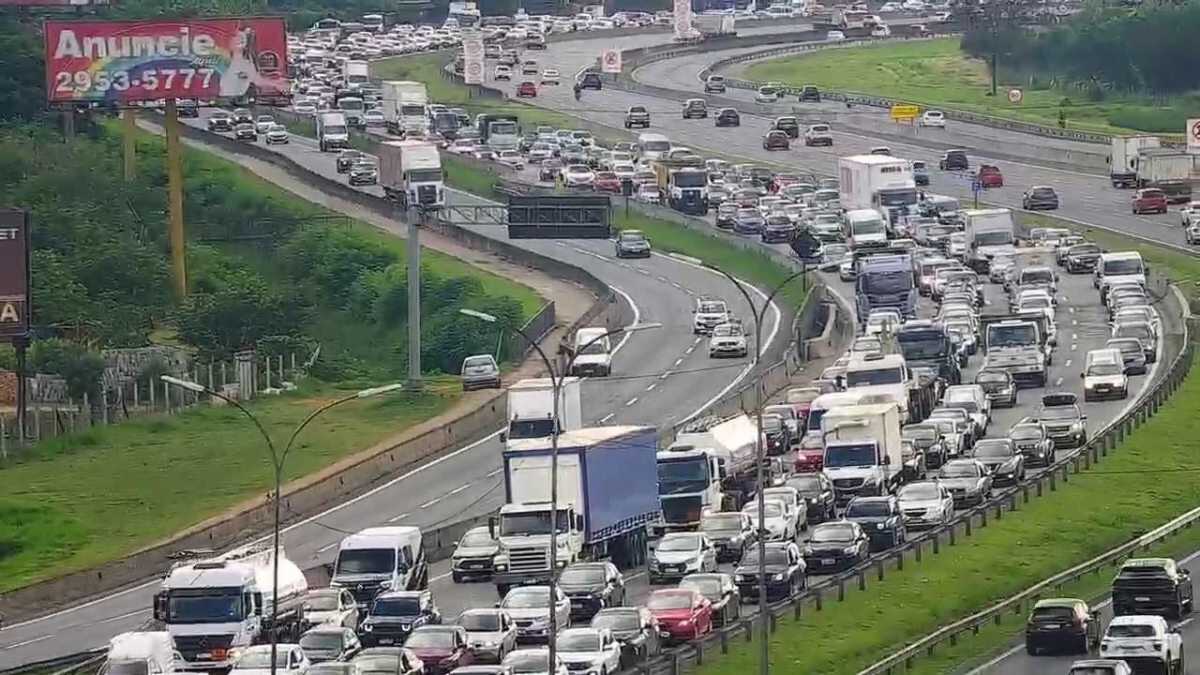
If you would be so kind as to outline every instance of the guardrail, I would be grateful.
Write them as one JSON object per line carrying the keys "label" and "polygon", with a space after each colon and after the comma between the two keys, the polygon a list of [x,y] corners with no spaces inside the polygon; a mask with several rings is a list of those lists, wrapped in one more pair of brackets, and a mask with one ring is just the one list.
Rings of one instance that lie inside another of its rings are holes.
{"label": "guardrail", "polygon": [[47,673],[51,675],[70,675],[98,665],[107,652],[104,648],[84,651],[44,660],[26,663],[12,668],[0,670],[0,675],[24,675],[32,673]]}

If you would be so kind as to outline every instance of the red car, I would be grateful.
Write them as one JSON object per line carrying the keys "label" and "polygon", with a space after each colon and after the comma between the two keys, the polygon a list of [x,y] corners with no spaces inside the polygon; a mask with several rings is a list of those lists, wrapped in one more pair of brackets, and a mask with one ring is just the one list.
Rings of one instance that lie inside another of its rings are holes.
{"label": "red car", "polygon": [[1003,177],[1001,172],[997,166],[984,164],[980,166],[978,172],[978,177],[981,187],[985,188],[994,188],[1003,187]]}
{"label": "red car", "polygon": [[535,83],[530,81],[525,81],[519,85],[516,91],[516,95],[519,97],[537,97],[537,87]]}
{"label": "red car", "polygon": [[769,192],[775,193],[789,185],[800,183],[802,179],[798,176],[793,174],[776,174],[768,187]]}
{"label": "red car", "polygon": [[810,434],[802,438],[801,443],[795,454],[794,469],[795,473],[809,473],[818,472],[823,469],[823,461],[824,449],[821,437]]}
{"label": "red car", "polygon": [[622,191],[622,181],[614,172],[598,172],[595,176],[593,183],[593,190],[600,192],[606,192],[620,194]]}
{"label": "red car", "polygon": [[1135,193],[1132,199],[1132,214],[1153,213],[1166,213],[1168,204],[1166,195],[1162,190],[1154,188],[1140,189]]}
{"label": "red car", "polygon": [[711,602],[697,591],[686,589],[673,588],[657,590],[648,597],[646,607],[657,620],[660,627],[668,633],[672,641],[683,641],[698,638],[711,632],[713,628],[713,611]]}
{"label": "red car", "polygon": [[409,636],[404,646],[415,654],[425,664],[425,673],[432,675],[436,673],[448,673],[457,668],[474,664],[474,655],[469,646],[467,630],[460,626],[444,625],[428,625],[416,628]]}

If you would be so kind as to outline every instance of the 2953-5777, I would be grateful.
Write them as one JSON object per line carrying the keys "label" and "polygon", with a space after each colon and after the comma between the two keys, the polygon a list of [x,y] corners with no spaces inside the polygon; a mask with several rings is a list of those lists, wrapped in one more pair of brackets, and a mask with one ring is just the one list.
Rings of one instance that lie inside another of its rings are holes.
{"label": "2953-5777", "polygon": [[188,68],[170,69],[144,69],[133,74],[127,71],[61,71],[54,73],[54,81],[55,91],[61,93],[85,94],[89,92],[100,93],[110,90],[125,91],[131,89],[138,89],[169,92],[178,90],[182,93],[190,92],[195,82],[202,90],[209,87],[216,70],[211,68]]}

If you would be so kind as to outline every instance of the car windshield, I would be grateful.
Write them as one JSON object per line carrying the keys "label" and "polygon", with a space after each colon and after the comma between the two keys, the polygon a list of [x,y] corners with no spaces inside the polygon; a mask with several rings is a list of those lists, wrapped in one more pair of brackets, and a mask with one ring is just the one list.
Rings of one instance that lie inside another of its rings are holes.
{"label": "car windshield", "polygon": [[479,632],[496,631],[500,630],[500,617],[498,613],[494,612],[469,612],[462,615],[457,623],[466,630],[473,632]]}
{"label": "car windshield", "polygon": [[501,604],[503,607],[512,608],[545,608],[549,598],[548,589],[544,587],[525,587],[510,591]]}
{"label": "car windshield", "polygon": [[420,613],[420,603],[418,598],[414,597],[397,597],[395,598],[385,598],[376,600],[371,611],[371,615],[382,616],[414,616]]}
{"label": "car windshield", "polygon": [[707,516],[701,519],[701,530],[707,532],[719,532],[740,531],[742,527],[742,519],[740,515],[736,514],[716,514]]}
{"label": "car windshield", "polygon": [[722,324],[713,329],[713,337],[724,337],[741,336],[741,327],[731,324]]}
{"label": "car windshield", "polygon": [[971,463],[956,463],[952,462],[947,464],[942,467],[939,473],[939,477],[948,478],[978,477],[978,467]]}
{"label": "car windshield", "polygon": [[469,532],[460,540],[460,545],[466,547],[488,547],[496,545],[496,542],[486,530]]}
{"label": "car windshield", "polygon": [[340,552],[337,561],[335,574],[379,574],[392,572],[395,568],[395,551],[391,549],[348,549]]}
{"label": "car windshield", "polygon": [[998,371],[981,371],[976,376],[974,381],[978,384],[1007,384],[1009,377],[1006,373]]}
{"label": "car windshield", "polygon": [[898,498],[902,500],[930,500],[939,498],[939,490],[936,484],[930,483],[913,483],[902,488],[898,494]]}
{"label": "car windshield", "polygon": [[313,632],[307,633],[301,637],[299,643],[302,648],[306,650],[341,650],[343,643],[343,636],[341,632]]}
{"label": "car windshield", "polygon": [[[788,558],[786,550],[776,547],[767,547],[765,561],[767,565],[784,566],[788,564]],[[748,550],[742,560],[741,564],[746,567],[752,567],[757,566],[759,559],[758,552],[758,548],[755,547]]]}
{"label": "car windshield", "polygon": [[305,598],[304,606],[306,610],[321,611],[332,611],[337,610],[339,605],[337,592],[318,592],[311,593]]}
{"label": "car windshield", "polygon": [[1149,625],[1109,625],[1107,632],[1107,637],[1121,638],[1154,637],[1156,634],[1154,627]]}
{"label": "car windshield", "polygon": [[[777,518],[783,516],[783,507],[776,501],[768,500],[764,505],[764,513],[766,518]],[[743,508],[743,513],[747,514],[753,519],[757,519],[758,513],[757,503],[752,503]]]}
{"label": "car windshield", "polygon": [[902,330],[896,335],[902,353],[906,360],[935,359],[945,356],[948,352],[948,345],[945,335],[941,330],[933,329],[926,330]]}
{"label": "car windshield", "polygon": [[699,549],[699,538],[695,536],[685,536],[665,537],[658,546],[658,551],[694,551]]}
{"label": "car windshield", "polygon": [[1110,376],[1122,374],[1124,366],[1108,362],[1101,362],[1099,363],[1093,363],[1088,370],[1088,375],[1095,376]]}
{"label": "car windshield", "polygon": [[467,358],[464,362],[464,367],[470,368],[477,367],[489,367],[493,365],[494,361],[490,356],[473,356]]}
{"label": "car windshield", "polygon": [[560,583],[571,585],[595,585],[604,583],[606,576],[604,569],[593,566],[585,567],[569,567],[562,572],[559,577]]}
{"label": "car windshield", "polygon": [[1064,420],[1077,419],[1081,416],[1077,406],[1055,406],[1045,407],[1040,410],[1038,414],[1038,419],[1043,420]]}
{"label": "car windshield", "polygon": [[856,500],[851,502],[844,514],[846,518],[867,517],[879,517],[891,515],[892,511],[887,502],[883,501],[866,501]]}
{"label": "car windshield", "polygon": [[903,371],[899,368],[881,368],[883,369],[848,371],[846,375],[846,387],[851,388],[862,386],[873,386],[898,384],[903,381]]}
{"label": "car windshield", "polygon": [[658,591],[651,594],[648,599],[646,605],[648,609],[655,610],[684,609],[692,607],[693,597],[691,591]]}
{"label": "car windshield", "polygon": [[1026,425],[1015,427],[1009,434],[1010,438],[1014,440],[1039,440],[1043,437],[1040,427]]}
{"label": "car windshield", "polygon": [[851,541],[854,537],[854,529],[847,525],[835,524],[814,528],[810,541],[817,543],[830,542]]}
{"label": "car windshield", "polygon": [[450,630],[434,628],[422,628],[413,632],[405,643],[405,648],[418,649],[423,648],[446,649],[454,647],[454,632]]}
{"label": "car windshield", "polygon": [[[271,650],[269,647],[265,649],[254,648],[240,655],[234,663],[234,669],[267,669],[271,667]],[[277,653],[275,661],[278,669],[286,669],[286,664],[289,657],[289,651],[282,649],[276,649]]]}
{"label": "car windshield", "polygon": [[1143,273],[1143,267],[1141,258],[1129,258],[1125,259],[1115,259],[1104,261],[1102,275],[1135,275]]}
{"label": "car windshield", "polygon": [[976,443],[974,450],[974,455],[979,458],[1003,458],[1011,456],[1013,454],[1011,446],[1003,440],[982,440]]}
{"label": "car windshield", "polygon": [[724,303],[715,303],[707,302],[705,303],[701,303],[699,309],[699,313],[710,314],[722,313],[726,312]]}

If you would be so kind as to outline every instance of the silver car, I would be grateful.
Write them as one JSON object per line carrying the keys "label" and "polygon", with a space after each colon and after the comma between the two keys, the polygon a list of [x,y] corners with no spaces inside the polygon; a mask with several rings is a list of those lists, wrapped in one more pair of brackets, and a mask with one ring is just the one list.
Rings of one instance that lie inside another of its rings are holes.
{"label": "silver car", "polygon": [[516,623],[508,613],[499,609],[486,608],[467,610],[460,615],[456,623],[467,631],[469,645],[478,661],[499,663],[503,661],[505,656],[517,648],[517,632]]}
{"label": "silver car", "polygon": [[470,356],[464,359],[461,375],[463,391],[486,388],[501,388],[500,370],[494,357],[488,354]]}
{"label": "silver car", "polygon": [[356,601],[348,590],[331,588],[309,590],[304,601],[303,629],[319,626],[339,626],[357,630],[360,617]]}

